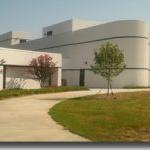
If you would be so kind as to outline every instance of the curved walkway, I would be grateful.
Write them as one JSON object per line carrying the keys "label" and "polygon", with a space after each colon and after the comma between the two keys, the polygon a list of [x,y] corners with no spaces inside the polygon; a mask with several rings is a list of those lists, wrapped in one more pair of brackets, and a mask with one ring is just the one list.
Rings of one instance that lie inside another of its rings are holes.
{"label": "curved walkway", "polygon": [[[69,131],[64,129],[63,127],[59,125],[54,121],[50,117],[48,114],[49,108],[53,107],[56,104],[60,102],[65,99],[97,94],[98,92],[102,93],[106,93],[107,90],[91,90],[89,91],[85,91],[71,92],[52,94],[46,94],[29,96],[25,97],[8,99],[3,101],[0,101],[0,141],[3,142],[5,141],[10,142],[43,142],[41,141],[48,142],[56,142],[54,141],[63,142],[84,142],[88,141],[88,140],[69,132]],[[138,90],[115,90],[115,92],[137,91],[141,91],[140,89]],[[149,89],[142,89],[142,91],[149,91]]]}
{"label": "curved walkway", "polygon": [[87,140],[66,130],[61,126],[56,123],[56,122],[52,120],[48,114],[49,109],[64,99],[78,97],[88,95],[96,94],[96,91],[82,91],[78,92],[71,92],[52,94],[48,94],[36,95],[24,97],[8,99],[1,101],[0,102],[0,143],[1,141],[14,142],[37,142],[41,141],[48,142],[59,141],[64,142],[68,141],[85,142],[89,140]]}

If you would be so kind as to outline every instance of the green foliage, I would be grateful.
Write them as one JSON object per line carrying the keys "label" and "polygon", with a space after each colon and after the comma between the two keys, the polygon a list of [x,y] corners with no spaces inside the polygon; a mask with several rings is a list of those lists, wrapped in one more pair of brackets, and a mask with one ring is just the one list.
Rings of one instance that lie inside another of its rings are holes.
{"label": "green foliage", "polygon": [[34,57],[30,63],[31,69],[30,67],[29,72],[39,80],[41,84],[40,83],[41,87],[41,88],[46,87],[47,87],[51,86],[52,76],[57,70],[56,64],[53,60],[53,58],[46,54],[44,55],[40,55],[39,57],[35,58]]}
{"label": "green foliage", "polygon": [[113,78],[114,77],[118,76],[125,68],[126,66],[124,60],[124,55],[121,51],[117,45],[114,45],[109,42],[107,43],[100,48],[98,52],[95,52],[95,65],[91,66],[92,70],[97,74],[101,74],[101,76],[108,80]]}
{"label": "green foliage", "polygon": [[113,78],[119,75],[126,67],[124,56],[123,52],[119,49],[118,45],[115,45],[109,42],[105,43],[107,44],[102,45],[99,49],[99,51],[95,52],[95,59],[94,57],[95,64],[91,66],[92,71],[96,74],[99,74],[108,81],[108,89],[110,86]]}

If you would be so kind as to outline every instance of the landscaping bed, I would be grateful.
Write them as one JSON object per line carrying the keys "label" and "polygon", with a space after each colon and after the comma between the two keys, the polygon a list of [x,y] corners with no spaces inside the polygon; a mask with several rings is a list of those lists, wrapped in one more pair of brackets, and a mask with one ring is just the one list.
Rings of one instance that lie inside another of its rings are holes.
{"label": "landscaping bed", "polygon": [[108,97],[105,95],[98,95],[72,99],[64,101],[54,106],[49,112],[53,119],[70,131],[77,134],[87,138],[95,142],[150,142],[150,92],[133,92],[129,93],[121,93],[117,94],[113,97]]}
{"label": "landscaping bed", "polygon": [[40,94],[52,93],[63,92],[72,91],[76,91],[89,90],[85,87],[50,87],[50,88],[34,89],[15,89],[1,90],[0,93],[0,100],[2,100],[6,98],[17,97],[29,95]]}

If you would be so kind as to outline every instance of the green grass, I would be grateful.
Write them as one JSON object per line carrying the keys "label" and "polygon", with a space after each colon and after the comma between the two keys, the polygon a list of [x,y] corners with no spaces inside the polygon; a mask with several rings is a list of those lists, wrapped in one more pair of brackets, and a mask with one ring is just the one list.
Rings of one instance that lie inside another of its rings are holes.
{"label": "green grass", "polygon": [[115,95],[115,97],[108,97],[105,95],[98,95],[78,98],[67,100],[54,106],[49,112],[53,119],[62,125],[67,129],[68,129],[72,132],[87,138],[95,142],[150,142],[150,92],[137,92],[133,93],[120,93]]}
{"label": "green grass", "polygon": [[139,87],[134,86],[130,86],[128,87],[124,87],[124,89],[149,89],[150,87],[143,87],[137,86]]}
{"label": "green grass", "polygon": [[39,94],[53,93],[60,92],[74,91],[87,90],[88,90],[87,88],[83,87],[53,87],[49,88],[35,89],[15,89],[1,90],[0,93],[0,100],[6,99],[7,98],[18,97],[30,95]]}

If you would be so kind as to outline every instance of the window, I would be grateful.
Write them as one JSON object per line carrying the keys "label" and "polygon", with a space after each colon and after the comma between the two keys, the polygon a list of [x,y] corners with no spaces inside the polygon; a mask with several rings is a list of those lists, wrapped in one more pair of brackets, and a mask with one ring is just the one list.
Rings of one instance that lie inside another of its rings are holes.
{"label": "window", "polygon": [[48,31],[47,34],[47,36],[52,36],[53,32],[54,31]]}
{"label": "window", "polygon": [[28,41],[24,39],[20,39],[20,43],[26,43]]}

